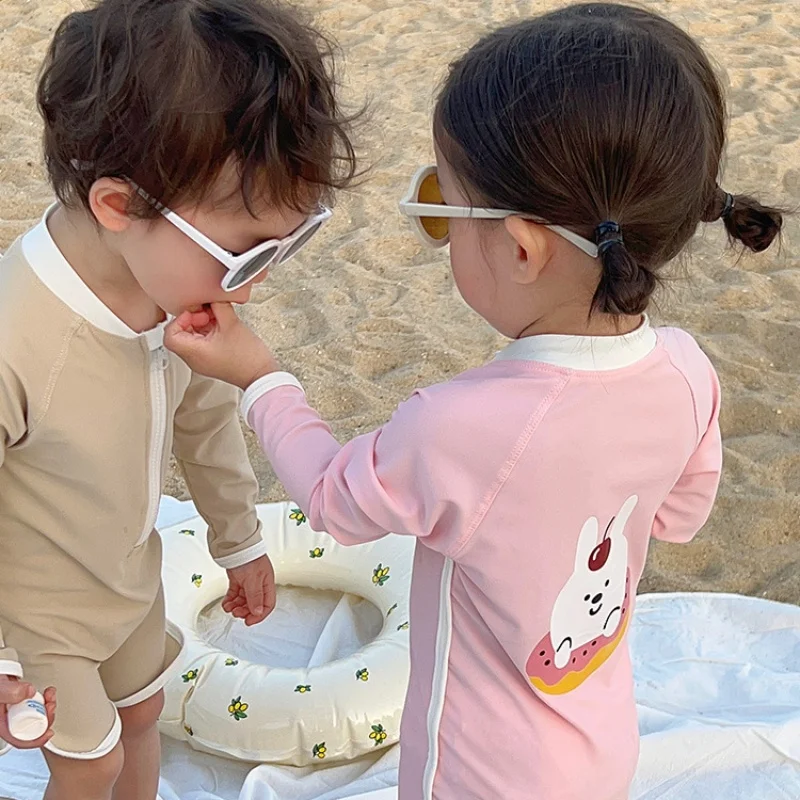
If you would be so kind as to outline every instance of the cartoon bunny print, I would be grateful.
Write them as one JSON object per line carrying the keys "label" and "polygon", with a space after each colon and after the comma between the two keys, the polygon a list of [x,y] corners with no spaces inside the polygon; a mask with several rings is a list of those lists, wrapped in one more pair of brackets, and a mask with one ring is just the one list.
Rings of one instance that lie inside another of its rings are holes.
{"label": "cartoon bunny print", "polygon": [[574,570],[555,602],[551,619],[550,635],[554,652],[554,664],[559,670],[569,663],[572,653],[598,637],[612,637],[620,625],[626,590],[626,580],[628,565],[628,544],[625,534],[625,527],[639,500],[635,494],[626,500],[618,514],[610,522],[600,542],[598,518],[590,517],[582,528],[577,547]]}

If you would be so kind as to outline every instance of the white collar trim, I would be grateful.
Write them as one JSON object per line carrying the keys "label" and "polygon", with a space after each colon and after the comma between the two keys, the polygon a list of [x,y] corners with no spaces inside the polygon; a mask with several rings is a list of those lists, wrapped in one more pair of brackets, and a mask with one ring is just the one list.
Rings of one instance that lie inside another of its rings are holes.
{"label": "white collar trim", "polygon": [[496,356],[495,360],[520,360],[537,362],[578,371],[607,371],[625,368],[634,364],[648,356],[657,346],[657,334],[650,325],[648,317],[644,315],[642,324],[635,330],[625,335],[602,337],[555,335],[541,335],[527,337],[513,341]]}
{"label": "white collar trim", "polygon": [[144,333],[137,333],[112,312],[91,290],[76,273],[58,248],[47,227],[47,220],[59,204],[55,203],[46,210],[40,223],[25,235],[22,242],[23,252],[30,267],[45,286],[73,311],[100,330],[126,339],[145,338],[149,350],[157,349],[163,342],[163,323]]}

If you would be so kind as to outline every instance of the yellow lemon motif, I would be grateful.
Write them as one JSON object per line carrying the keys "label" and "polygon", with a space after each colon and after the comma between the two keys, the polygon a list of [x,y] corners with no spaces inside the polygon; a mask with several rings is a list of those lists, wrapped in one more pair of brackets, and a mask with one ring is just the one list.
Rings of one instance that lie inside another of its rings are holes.
{"label": "yellow lemon motif", "polygon": [[186,733],[190,736],[193,736],[193,731],[191,727],[187,725],[184,725],[184,729]]}
{"label": "yellow lemon motif", "polygon": [[181,676],[184,684],[197,679],[199,673],[197,669],[191,669]]}
{"label": "yellow lemon motif", "polygon": [[228,657],[225,662],[225,666],[235,666],[239,664],[239,662],[237,659]]}
{"label": "yellow lemon motif", "polygon": [[360,680],[365,682],[369,680],[369,671],[366,667],[356,672],[356,680]]}
{"label": "yellow lemon motif", "polygon": [[237,721],[248,718],[246,712],[250,706],[246,703],[242,703],[241,696],[232,700],[228,708],[229,714]]}
{"label": "yellow lemon motif", "polygon": [[378,746],[384,743],[388,735],[382,725],[373,725],[369,737],[373,741],[375,746]]}
{"label": "yellow lemon motif", "polygon": [[308,693],[312,690],[310,685],[298,685],[295,689],[295,693],[302,693],[300,694]]}
{"label": "yellow lemon motif", "polygon": [[324,555],[325,549],[318,547],[309,551],[310,558],[315,559],[320,558]]}
{"label": "yellow lemon motif", "polygon": [[298,508],[293,508],[289,516],[290,520],[296,521],[297,526],[301,525],[307,521],[306,515]]}
{"label": "yellow lemon motif", "polygon": [[191,580],[194,585],[199,588],[202,585],[203,577],[201,574],[193,574]]}
{"label": "yellow lemon motif", "polygon": [[375,585],[382,587],[390,578],[389,571],[390,573],[390,567],[379,564],[373,572],[373,576],[372,580]]}
{"label": "yellow lemon motif", "polygon": [[314,745],[313,752],[313,756],[320,759],[325,759],[327,752],[327,750],[325,742]]}
{"label": "yellow lemon motif", "polygon": [[181,535],[194,537],[195,535],[195,531],[190,529],[184,529],[179,531],[180,536]]}

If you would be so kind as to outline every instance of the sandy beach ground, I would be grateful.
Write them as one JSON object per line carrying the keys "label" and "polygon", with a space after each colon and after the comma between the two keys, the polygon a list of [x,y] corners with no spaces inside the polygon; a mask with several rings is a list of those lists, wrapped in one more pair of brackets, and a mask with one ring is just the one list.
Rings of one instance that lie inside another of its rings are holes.
{"label": "sandy beach ground", "polygon": [[[443,380],[492,356],[501,340],[465,307],[454,290],[445,255],[422,250],[395,208],[413,169],[431,159],[429,119],[435,88],[449,61],[491,27],[559,5],[553,2],[520,2],[513,0],[319,0],[312,7],[346,52],[345,93],[354,104],[371,97],[372,122],[361,138],[375,169],[366,185],[340,199],[334,221],[304,254],[258,289],[245,316],[305,383],[309,396],[343,441],[380,424],[415,387]],[[692,546],[655,546],[641,590],[704,590],[741,592],[800,604],[800,221],[789,222],[782,250],[740,260],[726,250],[720,224],[701,229],[689,260],[660,300],[657,320],[687,327],[699,340],[719,369],[724,390],[725,477],[712,519]],[[645,0],[644,5],[666,14],[698,37],[717,62],[729,86],[730,134],[724,185],[730,192],[755,191],[769,202],[800,208],[800,7],[795,0]],[[0,0],[0,250],[38,219],[51,198],[40,164],[40,129],[33,99],[36,70],[57,22],[67,12],[83,5],[77,0]],[[250,448],[265,500],[282,498],[282,491],[251,437]],[[184,485],[172,475],[168,490],[182,497]]]}

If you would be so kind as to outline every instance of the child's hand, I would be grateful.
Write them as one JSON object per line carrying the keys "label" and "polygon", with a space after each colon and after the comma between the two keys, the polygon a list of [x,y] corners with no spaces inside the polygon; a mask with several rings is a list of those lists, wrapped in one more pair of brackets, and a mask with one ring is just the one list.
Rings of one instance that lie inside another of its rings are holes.
{"label": "child's hand", "polygon": [[187,363],[194,372],[221,380],[245,389],[262,376],[279,370],[279,366],[265,344],[239,320],[231,304],[227,303],[216,303],[196,311],[185,311],[166,327],[164,345]]}
{"label": "child's hand", "polygon": [[223,610],[244,621],[247,627],[261,622],[274,610],[276,599],[275,578],[272,563],[266,555],[239,567],[227,570],[229,578],[229,589],[222,603]]}
{"label": "child's hand", "polygon": [[16,704],[34,696],[36,690],[31,684],[21,681],[14,676],[0,675],[0,739],[18,749],[39,749],[53,737],[52,725],[54,720],[56,705],[56,695],[54,687],[48,688],[44,693],[45,704],[49,722],[49,728],[45,735],[35,741],[21,741],[14,738],[8,729],[7,712],[7,706]]}

